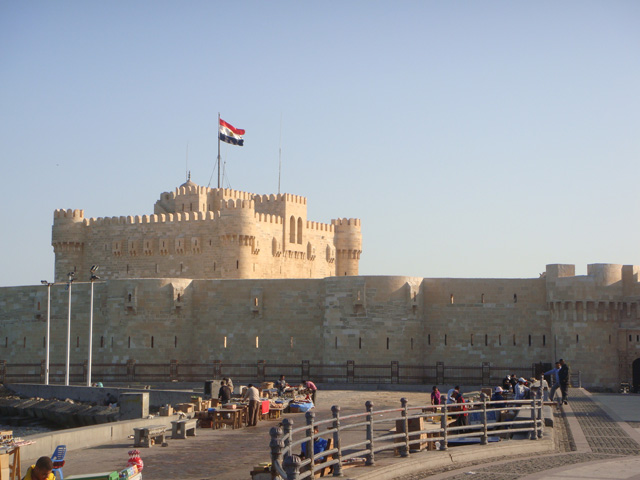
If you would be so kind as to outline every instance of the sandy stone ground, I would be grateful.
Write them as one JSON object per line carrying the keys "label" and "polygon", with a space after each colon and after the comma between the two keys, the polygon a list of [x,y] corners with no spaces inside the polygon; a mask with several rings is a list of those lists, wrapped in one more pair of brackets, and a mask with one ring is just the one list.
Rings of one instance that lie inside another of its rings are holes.
{"label": "sandy stone ground", "polygon": [[[257,427],[247,427],[235,430],[229,428],[220,430],[198,429],[197,436],[184,440],[167,438],[168,447],[156,446],[140,449],[144,465],[143,478],[147,480],[164,480],[168,479],[203,480],[207,479],[232,480],[250,479],[250,472],[254,465],[270,460],[270,428],[277,425],[281,420],[260,421]],[[371,401],[374,405],[374,411],[401,408],[401,397],[407,398],[410,406],[420,406],[429,404],[430,387],[423,392],[389,391],[319,390],[317,395],[316,422],[332,418],[331,407],[338,404],[341,416],[365,412],[365,401]],[[125,467],[128,459],[127,452],[133,448],[133,437],[127,441],[67,452],[64,476],[78,474],[119,470]],[[285,414],[293,422],[295,428],[306,425],[305,413]],[[364,439],[364,428],[352,434]],[[22,464],[23,474],[30,463],[25,459]],[[32,463],[36,459],[27,459]]]}

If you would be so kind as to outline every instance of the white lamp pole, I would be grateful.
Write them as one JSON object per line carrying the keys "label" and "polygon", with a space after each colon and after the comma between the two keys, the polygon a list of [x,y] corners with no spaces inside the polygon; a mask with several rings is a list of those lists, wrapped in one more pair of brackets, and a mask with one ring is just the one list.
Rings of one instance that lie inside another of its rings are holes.
{"label": "white lamp pole", "polygon": [[45,280],[42,280],[41,283],[47,286],[47,316],[46,339],[46,346],[45,369],[45,385],[49,385],[50,356],[50,305],[51,287],[53,284]]}
{"label": "white lamp pole", "polygon": [[87,383],[87,386],[91,386],[92,368],[92,342],[93,320],[93,310],[94,288],[94,281],[100,278],[94,274],[98,270],[99,266],[93,265],[91,268],[91,274],[90,281],[91,285],[90,298],[90,313],[89,330],[88,353]]}
{"label": "white lamp pole", "polygon": [[70,339],[71,317],[71,303],[72,283],[74,279],[75,272],[70,272],[68,275],[68,313],[67,336],[66,364],[65,377],[65,386],[69,386],[70,366]]}

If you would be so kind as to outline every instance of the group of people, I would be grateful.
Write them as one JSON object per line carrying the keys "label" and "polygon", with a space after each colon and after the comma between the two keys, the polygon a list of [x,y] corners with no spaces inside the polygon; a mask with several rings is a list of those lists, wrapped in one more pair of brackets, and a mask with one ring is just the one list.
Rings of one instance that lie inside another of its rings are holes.
{"label": "group of people", "polygon": [[[450,411],[457,411],[464,412],[457,416],[454,425],[457,426],[465,426],[469,425],[468,415],[467,411],[466,402],[460,390],[460,386],[456,386],[448,391],[446,401],[446,405],[453,405],[447,408]],[[442,404],[442,400],[441,393],[437,386],[433,386],[431,394],[431,405],[437,406]]]}

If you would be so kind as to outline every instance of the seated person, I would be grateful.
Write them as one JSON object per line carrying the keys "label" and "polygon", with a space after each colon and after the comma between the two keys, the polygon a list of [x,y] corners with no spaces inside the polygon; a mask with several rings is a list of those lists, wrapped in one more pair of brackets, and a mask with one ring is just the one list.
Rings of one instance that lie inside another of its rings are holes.
{"label": "seated person", "polygon": [[[501,401],[505,400],[503,394],[503,388],[499,386],[496,386],[493,394],[491,398],[491,401]],[[492,404],[492,408],[498,408],[502,409],[506,408],[506,403],[498,403],[493,405]]]}
{"label": "seated person", "polygon": [[287,383],[284,375],[281,375],[278,381],[275,382],[275,387],[277,388],[279,397],[280,396],[282,396],[287,386]]}
{"label": "seated person", "polygon": [[[328,441],[318,436],[319,430],[316,425],[314,428],[314,442],[313,451],[314,455],[323,452],[327,449]],[[301,446],[301,458],[307,458],[307,442],[303,442]],[[320,457],[315,459],[316,463],[324,460],[324,457]]]}
{"label": "seated person", "polygon": [[38,459],[35,465],[30,466],[22,480],[55,480],[55,477],[52,471],[53,469],[53,463],[51,458],[44,456]]}

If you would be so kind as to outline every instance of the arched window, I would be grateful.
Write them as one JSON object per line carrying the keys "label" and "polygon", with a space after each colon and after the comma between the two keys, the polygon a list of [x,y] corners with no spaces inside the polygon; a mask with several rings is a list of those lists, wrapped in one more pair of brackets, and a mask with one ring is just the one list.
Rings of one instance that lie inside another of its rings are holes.
{"label": "arched window", "polygon": [[290,243],[295,243],[296,239],[296,223],[295,219],[292,215],[290,218],[290,227],[289,225],[290,233],[290,237],[289,239]]}
{"label": "arched window", "polygon": [[301,218],[299,216],[297,223],[297,242],[298,244],[302,244],[302,233],[303,223]]}

